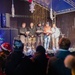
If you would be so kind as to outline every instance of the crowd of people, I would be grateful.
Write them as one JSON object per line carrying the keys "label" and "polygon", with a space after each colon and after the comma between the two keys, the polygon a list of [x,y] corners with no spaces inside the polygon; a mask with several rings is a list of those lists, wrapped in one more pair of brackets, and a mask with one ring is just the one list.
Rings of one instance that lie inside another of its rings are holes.
{"label": "crowd of people", "polygon": [[30,47],[35,48],[39,45],[45,46],[43,47],[47,50],[46,51],[50,49],[52,44],[52,48],[55,52],[58,48],[59,49],[58,43],[61,31],[60,30],[56,25],[54,22],[51,28],[51,26],[48,21],[45,25],[43,25],[40,23],[39,23],[36,25],[33,24],[35,23],[30,23],[30,25],[31,26],[27,27],[26,23],[22,23],[22,26],[19,31],[20,35],[20,38],[23,43],[24,43],[25,48],[25,50],[27,46],[32,46]]}
{"label": "crowd of people", "polygon": [[9,43],[3,43],[1,44],[0,57],[0,75],[30,75],[28,74],[35,75],[75,75],[75,55],[74,51],[73,53],[69,51],[70,45],[71,45],[71,41],[68,38],[64,37],[62,38],[60,38],[58,45],[59,46],[59,50],[55,53],[53,54],[55,55],[51,56],[47,54],[46,53],[46,48],[45,50],[44,46],[40,45],[37,46],[33,55],[29,56],[31,55],[28,56],[23,53],[24,47],[24,43],[19,39],[14,39],[13,46],[13,50],[11,47]]}

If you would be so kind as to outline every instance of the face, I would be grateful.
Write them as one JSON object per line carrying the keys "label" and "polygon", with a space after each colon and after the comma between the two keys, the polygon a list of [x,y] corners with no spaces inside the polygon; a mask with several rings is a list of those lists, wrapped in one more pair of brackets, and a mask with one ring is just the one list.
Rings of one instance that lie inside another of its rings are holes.
{"label": "face", "polygon": [[22,28],[25,28],[26,27],[26,23],[23,23],[22,26]]}
{"label": "face", "polygon": [[32,23],[30,23],[30,27],[33,27],[35,25]]}
{"label": "face", "polygon": [[46,26],[49,26],[49,24],[46,24]]}
{"label": "face", "polygon": [[54,23],[53,25],[54,29],[56,26]]}
{"label": "face", "polygon": [[41,23],[39,23],[38,26],[41,26]]}

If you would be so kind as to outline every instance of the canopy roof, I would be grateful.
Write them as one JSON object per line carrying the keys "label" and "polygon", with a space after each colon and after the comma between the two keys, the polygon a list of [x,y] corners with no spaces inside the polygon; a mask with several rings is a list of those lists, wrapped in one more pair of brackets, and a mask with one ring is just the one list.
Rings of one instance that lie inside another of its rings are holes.
{"label": "canopy roof", "polygon": [[35,2],[49,9],[52,8],[54,12],[55,10],[56,14],[60,14],[70,12],[75,11],[75,0],[32,0]]}

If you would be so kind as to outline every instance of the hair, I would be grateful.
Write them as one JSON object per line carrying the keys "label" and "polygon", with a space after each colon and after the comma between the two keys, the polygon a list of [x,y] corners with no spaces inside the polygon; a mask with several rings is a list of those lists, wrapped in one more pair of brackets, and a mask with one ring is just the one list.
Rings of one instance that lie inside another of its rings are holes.
{"label": "hair", "polygon": [[25,25],[27,24],[24,22],[23,21],[22,25],[26,24]]}
{"label": "hair", "polygon": [[22,24],[26,24],[26,22],[22,22]]}
{"label": "hair", "polygon": [[36,52],[43,54],[45,54],[45,50],[46,51],[44,47],[40,45],[38,47],[37,45]]}
{"label": "hair", "polygon": [[71,44],[70,40],[67,38],[61,38],[59,41],[59,48],[68,50]]}
{"label": "hair", "polygon": [[15,38],[14,43],[14,51],[23,51],[24,45],[21,41],[22,40],[16,40]]}
{"label": "hair", "polygon": [[75,66],[75,56],[71,55],[68,55],[65,59],[64,61],[65,67],[70,68],[74,68]]}

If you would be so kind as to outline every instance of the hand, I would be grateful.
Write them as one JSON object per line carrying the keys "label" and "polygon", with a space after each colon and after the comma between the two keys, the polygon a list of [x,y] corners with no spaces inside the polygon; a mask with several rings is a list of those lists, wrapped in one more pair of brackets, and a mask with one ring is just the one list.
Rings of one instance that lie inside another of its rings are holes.
{"label": "hand", "polygon": [[52,31],[47,31],[47,33],[52,33]]}
{"label": "hand", "polygon": [[50,33],[45,34],[48,35],[50,35]]}
{"label": "hand", "polygon": [[33,37],[34,37],[34,35],[30,36]]}
{"label": "hand", "polygon": [[42,32],[42,30],[38,30],[35,32],[40,33]]}
{"label": "hand", "polygon": [[29,32],[29,31],[27,31],[26,33],[28,36]]}

